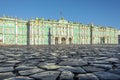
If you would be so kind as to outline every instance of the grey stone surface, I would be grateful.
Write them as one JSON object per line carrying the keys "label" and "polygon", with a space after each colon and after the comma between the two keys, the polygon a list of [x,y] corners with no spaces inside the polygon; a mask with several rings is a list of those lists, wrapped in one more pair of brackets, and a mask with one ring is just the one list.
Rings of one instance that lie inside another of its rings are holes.
{"label": "grey stone surface", "polygon": [[43,72],[32,75],[30,77],[35,79],[42,80],[56,80],[60,73],[59,71],[45,71],[47,72]]}
{"label": "grey stone surface", "polygon": [[94,60],[96,61],[91,61],[92,64],[109,64],[109,62],[104,60]]}
{"label": "grey stone surface", "polygon": [[8,78],[16,76],[11,72],[8,72],[4,73],[0,73],[0,80],[1,80]]}
{"label": "grey stone surface", "polygon": [[47,70],[56,70],[60,68],[62,66],[57,65],[54,63],[42,63],[38,65],[39,68]]}
{"label": "grey stone surface", "polygon": [[88,73],[86,74],[78,74],[77,76],[77,80],[99,80],[99,78],[93,74]]}
{"label": "grey stone surface", "polygon": [[82,74],[86,73],[86,71],[80,67],[76,67],[68,66],[63,66],[58,70],[61,71],[70,71],[76,74],[79,74],[82,73],[80,74],[84,73]]}
{"label": "grey stone surface", "polygon": [[113,63],[120,63],[118,58],[109,58],[104,61],[107,61]]}
{"label": "grey stone surface", "polygon": [[86,72],[90,73],[93,72],[104,71],[106,69],[100,68],[99,68],[92,66],[84,66],[83,68]]}
{"label": "grey stone surface", "polygon": [[0,73],[8,72],[12,72],[14,70],[13,67],[0,67]]}
{"label": "grey stone surface", "polygon": [[93,73],[101,80],[120,80],[120,75],[115,74],[107,72],[95,72],[97,73]]}
{"label": "grey stone surface", "polygon": [[32,69],[35,67],[31,67],[23,65],[21,67],[21,65],[17,67],[14,69],[19,71]]}
{"label": "grey stone surface", "polygon": [[108,72],[120,75],[120,69],[113,69],[115,70],[111,70]]}
{"label": "grey stone surface", "polygon": [[61,62],[59,65],[66,66],[67,66],[80,67],[81,66],[88,65],[88,63],[87,62],[82,60],[83,59],[69,59],[69,60]]}
{"label": "grey stone surface", "polygon": [[[1,64],[0,62],[0,67],[12,67],[16,64],[14,63],[2,62]],[[5,59],[5,61],[6,61],[6,60]]]}
{"label": "grey stone surface", "polygon": [[82,80],[120,80],[119,78],[120,74],[120,45],[70,45],[66,46],[61,45],[55,46],[51,45],[50,47],[48,46],[3,46],[1,47],[0,45],[0,80],[4,80],[5,79],[9,80],[13,79],[14,80],[30,80],[28,79],[37,80],[77,80],[75,79]]}
{"label": "grey stone surface", "polygon": [[43,70],[38,68],[34,68],[34,69],[27,70],[19,71],[19,74],[22,76],[26,76],[31,75],[37,73],[45,71]]}
{"label": "grey stone surface", "polygon": [[6,79],[3,80],[35,80],[35,79],[27,77],[17,76],[19,77],[14,77]]}
{"label": "grey stone surface", "polygon": [[113,65],[109,64],[93,64],[91,65],[99,68],[102,68],[106,70],[111,70]]}
{"label": "grey stone surface", "polygon": [[68,71],[63,71],[60,76],[59,79],[62,80],[73,80],[74,76],[74,74],[72,72]]}

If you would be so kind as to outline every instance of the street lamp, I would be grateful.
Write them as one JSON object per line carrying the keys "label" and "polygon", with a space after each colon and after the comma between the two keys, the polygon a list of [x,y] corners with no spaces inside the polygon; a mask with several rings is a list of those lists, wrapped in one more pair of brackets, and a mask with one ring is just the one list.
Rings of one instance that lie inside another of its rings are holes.
{"label": "street lamp", "polygon": [[49,46],[48,53],[52,52],[51,51],[51,35],[52,37],[51,32],[51,28],[49,26],[48,37],[48,44]]}
{"label": "street lamp", "polygon": [[49,26],[48,37],[48,45],[51,45],[51,35],[52,37],[51,32],[51,28]]}

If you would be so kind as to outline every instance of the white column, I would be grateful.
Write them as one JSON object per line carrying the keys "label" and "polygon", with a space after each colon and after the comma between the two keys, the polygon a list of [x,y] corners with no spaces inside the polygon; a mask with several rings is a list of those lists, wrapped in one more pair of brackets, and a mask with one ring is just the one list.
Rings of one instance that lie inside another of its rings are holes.
{"label": "white column", "polygon": [[16,36],[15,34],[16,40],[16,45],[18,41],[17,42],[18,32],[18,23],[16,18],[16,25],[15,23],[16,27]]}
{"label": "white column", "polygon": [[69,36],[69,24],[68,27],[67,32],[68,38]]}
{"label": "white column", "polygon": [[38,43],[40,46],[40,35],[39,37],[40,33],[40,26],[38,24]]}
{"label": "white column", "polygon": [[61,44],[61,37],[59,37],[58,40],[58,44]]}
{"label": "white column", "polygon": [[55,45],[55,37],[53,37],[52,40],[52,44]]}
{"label": "white column", "polygon": [[66,44],[69,44],[69,37],[66,37]]}
{"label": "white column", "polygon": [[2,25],[3,29],[2,27],[3,39],[3,45],[4,43],[4,28],[5,24],[4,21]]}

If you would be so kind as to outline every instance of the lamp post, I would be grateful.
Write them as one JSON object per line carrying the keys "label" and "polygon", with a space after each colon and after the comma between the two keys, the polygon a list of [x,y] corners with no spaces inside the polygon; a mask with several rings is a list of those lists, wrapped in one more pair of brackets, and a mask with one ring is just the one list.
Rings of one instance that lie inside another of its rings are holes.
{"label": "lamp post", "polygon": [[90,43],[92,46],[93,42],[93,24],[90,24]]}
{"label": "lamp post", "polygon": [[27,44],[29,47],[30,43],[30,21],[28,21],[27,26]]}
{"label": "lamp post", "polygon": [[51,29],[49,27],[48,38],[48,45],[51,45],[51,35],[52,37],[51,33]]}
{"label": "lamp post", "polygon": [[48,53],[50,53],[51,49],[51,38],[52,34],[51,36],[51,30],[49,26],[48,37],[48,46],[49,48]]}

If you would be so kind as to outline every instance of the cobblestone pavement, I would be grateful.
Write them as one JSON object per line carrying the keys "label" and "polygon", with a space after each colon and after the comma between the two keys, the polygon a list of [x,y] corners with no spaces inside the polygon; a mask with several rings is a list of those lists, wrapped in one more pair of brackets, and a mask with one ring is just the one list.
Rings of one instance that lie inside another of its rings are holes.
{"label": "cobblestone pavement", "polygon": [[31,46],[28,47],[26,46],[1,46],[0,49],[0,80],[120,80],[120,46],[118,45],[85,45],[75,46],[71,45],[73,46]]}

